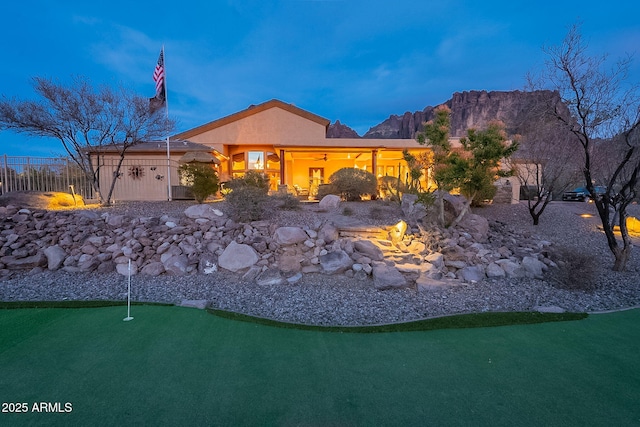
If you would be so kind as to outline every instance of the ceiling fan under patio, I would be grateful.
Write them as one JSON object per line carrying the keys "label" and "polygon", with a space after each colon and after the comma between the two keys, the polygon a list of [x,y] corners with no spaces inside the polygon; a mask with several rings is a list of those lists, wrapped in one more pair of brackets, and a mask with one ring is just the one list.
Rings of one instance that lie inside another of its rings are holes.
{"label": "ceiling fan under patio", "polygon": [[323,157],[317,158],[314,159],[317,161],[321,161],[319,160],[325,161],[329,160],[328,159],[326,152]]}

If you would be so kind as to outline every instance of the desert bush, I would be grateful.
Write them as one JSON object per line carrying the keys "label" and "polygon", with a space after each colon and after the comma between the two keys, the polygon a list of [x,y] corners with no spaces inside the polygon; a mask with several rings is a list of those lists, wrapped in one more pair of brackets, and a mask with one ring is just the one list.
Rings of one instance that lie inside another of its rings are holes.
{"label": "desert bush", "polygon": [[252,186],[239,186],[226,195],[225,199],[229,207],[229,214],[230,218],[237,222],[246,222],[255,221],[263,219],[272,208],[269,196],[260,188]]}
{"label": "desert bush", "polygon": [[209,164],[185,164],[181,166],[179,170],[181,177],[191,189],[191,191],[198,203],[203,203],[206,198],[216,193],[219,187],[219,180],[216,172]]}
{"label": "desert bush", "polygon": [[377,191],[377,181],[375,176],[371,173],[364,170],[353,168],[342,168],[334,173],[329,177],[329,181],[337,193],[343,200],[350,201],[359,201],[365,195],[369,195],[375,198]]}
{"label": "desert bush", "polygon": [[300,200],[295,196],[289,193],[285,194],[276,194],[271,197],[274,201],[277,208],[284,210],[300,210]]}
{"label": "desert bush", "polygon": [[346,208],[345,206],[342,212],[342,215],[347,216],[352,216],[354,213],[353,209],[347,206]]}
{"label": "desert bush", "polygon": [[558,248],[555,256],[555,260],[559,267],[554,270],[552,276],[554,285],[559,288],[564,289],[590,292],[595,290],[597,286],[596,276],[595,272],[597,267],[601,262],[592,255],[574,248]]}
{"label": "desert bush", "polygon": [[331,194],[336,195],[340,195],[338,191],[335,189],[333,185],[329,184],[326,184],[319,186],[317,192],[316,197],[318,200],[322,200],[325,196]]}
{"label": "desert bush", "polygon": [[259,189],[265,194],[267,194],[269,190],[269,178],[266,174],[256,171],[248,171],[241,177],[234,178],[225,184],[226,187],[232,191],[233,191],[239,188],[248,187]]}
{"label": "desert bush", "polygon": [[390,176],[383,176],[378,179],[378,184],[380,192],[384,199],[400,203],[402,194],[407,190],[407,187],[399,178]]}

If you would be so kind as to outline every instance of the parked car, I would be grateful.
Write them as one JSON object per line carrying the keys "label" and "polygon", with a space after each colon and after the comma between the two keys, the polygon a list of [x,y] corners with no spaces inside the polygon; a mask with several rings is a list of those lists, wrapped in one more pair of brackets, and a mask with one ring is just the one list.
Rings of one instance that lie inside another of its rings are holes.
{"label": "parked car", "polygon": [[[563,193],[562,198],[563,201],[579,201],[583,202],[591,199],[589,192],[585,187],[579,187],[577,188]],[[606,191],[606,188],[601,186],[596,186],[595,189],[596,196],[599,197],[603,195]]]}

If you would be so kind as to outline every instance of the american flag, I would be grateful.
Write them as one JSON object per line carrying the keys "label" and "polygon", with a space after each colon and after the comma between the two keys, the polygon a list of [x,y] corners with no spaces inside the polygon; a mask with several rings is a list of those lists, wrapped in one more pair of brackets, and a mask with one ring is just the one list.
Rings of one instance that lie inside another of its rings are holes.
{"label": "american flag", "polygon": [[159,100],[164,101],[165,91],[164,83],[165,81],[164,58],[164,52],[165,51],[161,50],[156,67],[153,74],[153,79],[155,83],[156,89],[156,98]]}

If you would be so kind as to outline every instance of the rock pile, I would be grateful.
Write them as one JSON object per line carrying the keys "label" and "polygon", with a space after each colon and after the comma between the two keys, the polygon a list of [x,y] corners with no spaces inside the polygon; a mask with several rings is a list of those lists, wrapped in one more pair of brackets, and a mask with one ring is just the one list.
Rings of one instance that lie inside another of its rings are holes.
{"label": "rock pile", "polygon": [[417,286],[418,290],[426,290],[463,283],[472,283],[495,277],[528,277],[541,278],[548,266],[555,266],[549,254],[550,243],[529,235],[519,234],[499,223],[490,223],[480,216],[468,214],[458,227],[445,229],[410,221],[410,225],[403,221],[390,228],[364,227],[346,227],[320,216],[314,224],[281,226],[265,221],[236,223],[211,205],[204,204],[188,207],[181,216],[134,217],[108,212],[100,214],[90,210],[66,211],[51,211],[13,206],[0,207],[0,277],[10,275],[13,270],[62,270],[70,272],[117,272],[121,274],[169,275],[214,274],[221,268],[233,272],[245,279],[261,284],[295,283],[308,273],[339,274],[361,280],[370,280],[377,289]]}

